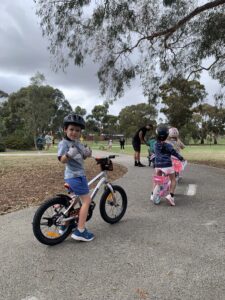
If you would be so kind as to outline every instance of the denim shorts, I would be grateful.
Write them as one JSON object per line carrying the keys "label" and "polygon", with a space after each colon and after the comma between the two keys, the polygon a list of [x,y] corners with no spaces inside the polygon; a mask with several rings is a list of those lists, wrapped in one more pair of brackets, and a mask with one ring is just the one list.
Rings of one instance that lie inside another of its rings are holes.
{"label": "denim shorts", "polygon": [[68,183],[72,191],[77,195],[81,196],[83,195],[87,195],[89,192],[88,182],[87,181],[86,176],[80,176],[82,177],[78,177],[67,179],[65,179],[65,182]]}

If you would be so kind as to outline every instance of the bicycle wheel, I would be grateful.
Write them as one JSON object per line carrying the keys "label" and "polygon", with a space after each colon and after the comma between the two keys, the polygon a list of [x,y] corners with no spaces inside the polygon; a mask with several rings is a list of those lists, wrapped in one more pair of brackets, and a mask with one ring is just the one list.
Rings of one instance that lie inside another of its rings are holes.
{"label": "bicycle wheel", "polygon": [[153,194],[153,200],[154,204],[159,204],[160,202],[160,194],[159,196],[160,191],[160,187],[158,184],[154,187]]}
{"label": "bicycle wheel", "polygon": [[116,200],[117,201],[114,201],[113,196],[110,190],[110,189],[107,188],[102,195],[101,199],[100,200],[100,213],[104,221],[108,223],[113,224],[119,222],[124,215],[126,211],[127,207],[127,196],[123,188],[119,186],[115,185],[111,185],[114,191],[114,196]]}
{"label": "bicycle wheel", "polygon": [[[69,202],[70,198],[67,196],[59,196],[48,200],[39,207],[36,212],[33,219],[33,232],[38,241],[44,244],[52,246],[62,242],[71,232],[74,227],[74,220],[64,224],[60,222],[60,218],[68,217],[70,213],[69,211],[66,216],[64,213],[68,207],[70,203]],[[62,229],[60,233],[61,226],[63,226],[63,231]]]}

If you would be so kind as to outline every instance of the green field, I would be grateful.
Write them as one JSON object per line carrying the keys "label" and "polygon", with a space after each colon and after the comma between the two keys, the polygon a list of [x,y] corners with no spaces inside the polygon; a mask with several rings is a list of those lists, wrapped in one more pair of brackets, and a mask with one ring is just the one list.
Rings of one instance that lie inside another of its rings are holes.
{"label": "green field", "polygon": [[[191,160],[199,160],[212,159],[221,160],[225,161],[225,145],[198,145],[194,146],[187,146],[183,151],[182,149],[182,154],[186,159]],[[122,153],[126,154],[133,155],[134,151],[133,150],[132,145],[125,145],[125,150],[121,151],[119,145],[115,143],[113,146],[111,151],[115,153]],[[107,152],[107,144],[94,144],[95,143],[89,145],[94,149],[98,149],[102,147],[102,145],[105,145],[104,146]],[[142,146],[141,155],[143,156],[147,156],[148,151],[147,150],[147,146],[143,145]]]}
{"label": "green field", "polygon": [[[218,145],[200,145],[186,146],[186,147],[181,153],[184,157],[186,159],[191,162],[200,163],[201,163],[218,167],[222,167],[225,168],[225,144],[222,144]],[[120,148],[119,143],[114,143],[111,152],[120,154],[121,153],[127,154],[129,155],[133,155],[134,151],[133,150],[132,145],[125,145],[125,150],[121,151]],[[107,144],[93,144],[95,143],[89,145],[93,148],[91,149],[98,149],[103,147],[104,145],[106,152],[108,152],[107,148]],[[148,154],[147,146],[143,145],[142,144],[141,155],[142,157],[146,157]]]}
{"label": "green field", "polygon": [[[225,166],[225,144],[220,144],[218,145],[196,145],[188,146],[183,150],[181,154],[189,161],[209,164],[213,165],[213,161],[217,167],[220,163]],[[114,140],[112,148],[110,151],[117,154],[124,153],[124,154],[133,155],[134,152],[131,144],[125,144],[125,150],[121,151],[120,149],[119,142],[115,141]],[[107,145],[107,142],[100,142],[96,143],[92,142],[88,142],[88,144],[92,149],[99,150],[104,150],[107,152],[109,152]],[[57,145],[55,145],[48,150],[49,151],[44,150],[38,152],[47,153],[57,153]],[[148,154],[148,149],[146,145],[142,145],[141,154],[142,157],[146,157]],[[8,153],[25,153],[25,151],[14,151]],[[26,151],[26,153],[33,153],[36,151]]]}

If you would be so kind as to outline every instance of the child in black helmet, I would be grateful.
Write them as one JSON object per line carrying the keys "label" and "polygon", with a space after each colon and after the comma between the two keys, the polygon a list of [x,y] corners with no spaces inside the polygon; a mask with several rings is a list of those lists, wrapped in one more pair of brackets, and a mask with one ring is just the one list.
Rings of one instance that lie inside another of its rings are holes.
{"label": "child in black helmet", "polygon": [[[169,132],[168,128],[165,126],[161,126],[156,129],[156,136],[157,140],[155,144],[155,167],[156,175],[162,175],[162,172],[163,173],[169,176],[171,183],[170,188],[170,192],[166,197],[167,200],[171,206],[175,206],[174,195],[174,193],[176,186],[175,172],[173,167],[172,164],[171,156],[175,156],[176,157],[183,162],[184,158],[176,151],[175,151],[172,145],[166,142],[165,142],[168,136]],[[153,198],[153,194],[152,192],[150,199],[152,200]]]}
{"label": "child in black helmet", "polygon": [[78,228],[72,233],[71,237],[76,240],[85,241],[90,241],[94,239],[94,235],[85,228],[85,223],[87,218],[89,206],[90,206],[91,200],[89,193],[89,189],[85,173],[83,164],[83,160],[91,156],[92,152],[90,148],[86,147],[79,141],[81,134],[81,130],[85,128],[85,123],[84,119],[80,116],[72,113],[65,117],[63,122],[65,137],[58,145],[58,160],[66,165],[64,176],[65,182],[67,182],[75,194],[80,196],[82,202],[82,206],[80,210],[79,217]]}

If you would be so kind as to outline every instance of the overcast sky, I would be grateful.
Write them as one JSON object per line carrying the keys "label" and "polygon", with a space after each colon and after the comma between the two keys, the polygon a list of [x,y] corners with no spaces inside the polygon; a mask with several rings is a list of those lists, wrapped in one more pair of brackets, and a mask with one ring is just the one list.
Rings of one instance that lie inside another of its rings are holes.
{"label": "overcast sky", "polygon": [[[105,99],[101,97],[99,92],[97,76],[96,77],[97,68],[91,61],[87,62],[84,68],[77,68],[71,64],[64,74],[62,70],[55,74],[51,67],[51,56],[47,49],[48,42],[42,36],[39,20],[35,13],[35,9],[33,0],[0,0],[0,89],[8,93],[18,91],[20,88],[28,85],[31,77],[38,71],[45,75],[48,84],[61,90],[74,109],[77,105],[87,109],[88,114],[96,104],[102,104]],[[132,89],[128,90],[123,98],[117,101],[110,107],[109,112],[112,114],[117,115],[124,106],[148,101],[143,97],[139,83],[135,82]],[[209,102],[212,102],[212,95],[220,90],[217,82],[210,79],[206,72],[204,73],[201,80],[209,94]]]}

